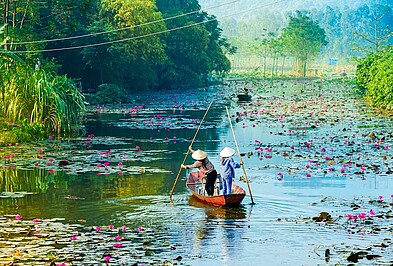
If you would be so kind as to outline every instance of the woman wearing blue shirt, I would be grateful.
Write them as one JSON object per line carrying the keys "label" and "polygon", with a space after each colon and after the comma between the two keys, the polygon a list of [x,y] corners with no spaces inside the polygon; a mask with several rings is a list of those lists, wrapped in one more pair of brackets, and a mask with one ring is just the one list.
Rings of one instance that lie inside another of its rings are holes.
{"label": "woman wearing blue shirt", "polygon": [[225,147],[220,153],[221,158],[220,167],[221,175],[223,182],[223,193],[224,195],[229,194],[231,194],[232,186],[232,181],[235,176],[235,170],[236,168],[240,168],[240,164],[235,162],[233,158],[231,157],[235,154],[235,150],[228,147]]}

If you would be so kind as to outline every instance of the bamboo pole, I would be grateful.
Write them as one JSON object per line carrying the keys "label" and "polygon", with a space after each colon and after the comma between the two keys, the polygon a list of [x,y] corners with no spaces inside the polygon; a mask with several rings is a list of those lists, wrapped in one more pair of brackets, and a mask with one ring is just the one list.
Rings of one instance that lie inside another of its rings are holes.
{"label": "bamboo pole", "polygon": [[228,117],[231,129],[234,139],[238,154],[238,155],[240,159],[240,164],[242,167],[243,172],[245,177],[249,192],[251,199],[252,204],[255,204],[253,198],[250,187],[249,183],[245,169],[243,160],[242,159],[242,155],[241,157],[240,152],[237,140],[233,127],[231,120],[231,119],[228,108],[226,106],[226,110]]}
{"label": "bamboo pole", "polygon": [[[189,154],[190,150],[189,148],[188,148],[185,156],[181,165],[174,183],[170,193],[170,199],[172,199],[172,196],[177,183],[181,173],[182,169],[182,165],[184,165]],[[196,132],[193,138],[189,147],[192,147],[193,144],[199,131],[204,120],[213,102],[213,100],[212,100],[207,109],[204,115],[201,120]]]}

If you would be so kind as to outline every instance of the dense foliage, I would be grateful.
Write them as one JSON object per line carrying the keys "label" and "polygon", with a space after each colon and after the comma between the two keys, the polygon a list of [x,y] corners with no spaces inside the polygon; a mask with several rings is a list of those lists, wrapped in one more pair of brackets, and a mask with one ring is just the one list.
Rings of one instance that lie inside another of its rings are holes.
{"label": "dense foliage", "polygon": [[393,70],[392,66],[393,58],[393,46],[386,46],[384,50],[370,54],[359,63],[356,75],[358,83],[366,92],[366,98],[370,101],[371,105],[379,109],[393,111]]}
{"label": "dense foliage", "polygon": [[181,30],[173,31],[164,36],[166,47],[166,52],[169,58],[169,62],[165,68],[162,77],[162,87],[169,87],[173,86],[178,87],[186,85],[189,86],[195,84],[206,85],[209,73],[215,72],[220,73],[226,72],[230,70],[230,65],[229,60],[225,57],[225,52],[232,52],[231,47],[225,38],[221,37],[221,31],[214,16],[210,16],[205,12],[192,13],[200,8],[197,0],[157,0],[157,5],[166,18],[187,14],[191,15],[180,17],[176,19],[166,20],[166,27],[170,30],[187,26]]}
{"label": "dense foliage", "polygon": [[25,60],[35,61],[37,57],[43,61],[54,60],[60,67],[60,72],[81,81],[84,92],[95,92],[100,84],[115,84],[129,91],[188,86],[193,87],[206,85],[209,75],[214,72],[222,73],[230,70],[230,64],[225,55],[230,47],[221,35],[221,31],[215,18],[201,11],[197,0],[185,0],[169,1],[153,0],[95,0],[37,1],[22,0],[18,1],[6,1],[0,8],[4,22],[7,26],[5,33],[7,40],[6,49],[16,52]]}

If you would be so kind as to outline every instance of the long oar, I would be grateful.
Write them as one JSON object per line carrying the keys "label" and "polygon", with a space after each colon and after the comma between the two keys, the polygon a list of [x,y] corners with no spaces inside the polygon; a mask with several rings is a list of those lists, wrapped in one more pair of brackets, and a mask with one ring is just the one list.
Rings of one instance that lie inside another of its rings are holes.
{"label": "long oar", "polygon": [[241,164],[244,175],[248,188],[251,199],[252,204],[255,204],[253,200],[253,198],[250,187],[249,183],[245,169],[244,164],[242,160],[242,155],[241,157],[240,152],[238,144],[234,130],[232,124],[230,115],[227,107],[226,106],[226,110],[228,117],[230,125],[234,139],[238,154],[238,155],[240,159],[240,164]]}
{"label": "long oar", "polygon": [[[190,150],[188,148],[187,151],[183,161],[181,165],[180,164],[180,168],[174,183],[172,189],[170,193],[170,199],[172,199],[172,196],[177,183],[181,173],[182,169],[182,165],[184,165],[189,154]],[[193,138],[189,147],[192,147],[193,144],[199,131],[204,120],[213,102],[212,100],[208,107],[202,119],[201,120],[196,132]]]}

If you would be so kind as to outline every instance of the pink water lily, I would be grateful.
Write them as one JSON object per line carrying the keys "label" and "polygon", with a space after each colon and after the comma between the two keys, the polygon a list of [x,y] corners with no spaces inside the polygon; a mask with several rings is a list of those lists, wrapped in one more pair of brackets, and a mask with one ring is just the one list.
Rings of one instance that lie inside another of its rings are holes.
{"label": "pink water lily", "polygon": [[77,236],[71,236],[70,239],[72,241],[76,241],[78,239]]}
{"label": "pink water lily", "polygon": [[351,214],[346,214],[346,218],[351,219],[353,218],[353,215]]}
{"label": "pink water lily", "polygon": [[358,217],[361,219],[367,218],[365,217],[367,216],[366,213],[362,212],[363,213],[358,214]]}
{"label": "pink water lily", "polygon": [[122,247],[122,243],[114,243],[113,246],[117,248],[121,248]]}
{"label": "pink water lily", "polygon": [[15,216],[16,221],[17,220],[23,219],[22,218],[22,216],[18,214]]}

